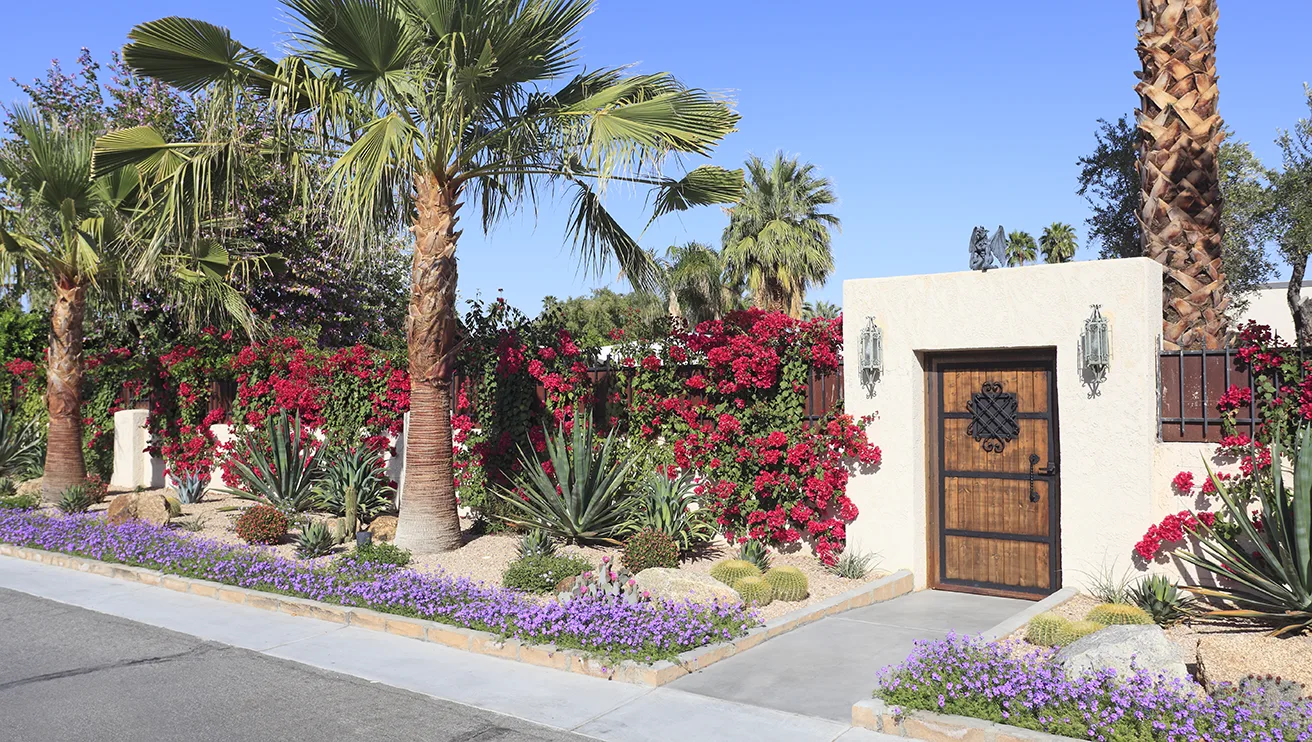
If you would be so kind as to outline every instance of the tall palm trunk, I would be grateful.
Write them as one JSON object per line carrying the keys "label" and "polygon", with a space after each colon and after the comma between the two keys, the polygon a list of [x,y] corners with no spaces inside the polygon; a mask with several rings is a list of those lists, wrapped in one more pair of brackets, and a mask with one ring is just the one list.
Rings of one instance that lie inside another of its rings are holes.
{"label": "tall palm trunk", "polygon": [[440,184],[434,176],[424,174],[415,177],[417,220],[412,228],[415,244],[407,328],[409,370],[411,378],[411,400],[406,442],[406,472],[397,532],[397,543],[419,553],[453,550],[462,546],[454,479],[452,427],[451,423],[453,354],[455,346],[457,270],[456,258],[458,193]]}
{"label": "tall palm trunk", "polygon": [[86,285],[60,278],[55,281],[55,300],[52,307],[47,379],[48,439],[42,488],[43,499],[56,502],[61,494],[70,485],[85,483],[86,471],[82,445],[83,441],[81,398],[83,367],[82,358],[86,293]]}
{"label": "tall palm trunk", "polygon": [[1138,50],[1143,66],[1136,90],[1142,97],[1138,123],[1142,138],[1139,166],[1141,178],[1140,211],[1144,254],[1162,264],[1167,272],[1163,298],[1163,341],[1166,348],[1217,348],[1224,342],[1227,300],[1221,253],[1222,248],[1218,154],[1223,135],[1222,121],[1217,111],[1218,92],[1215,59],[1215,38],[1218,14],[1216,0],[1139,0],[1141,15]]}

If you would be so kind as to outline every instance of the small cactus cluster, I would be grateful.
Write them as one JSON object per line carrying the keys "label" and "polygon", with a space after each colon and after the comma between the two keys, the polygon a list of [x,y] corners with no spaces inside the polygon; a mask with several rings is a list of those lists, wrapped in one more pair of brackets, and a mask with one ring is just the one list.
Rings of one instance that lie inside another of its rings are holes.
{"label": "small cactus cluster", "polygon": [[785,602],[791,602],[804,600],[810,591],[807,576],[795,567],[783,565],[771,569],[764,574],[763,578],[772,588],[774,598]]}
{"label": "small cactus cluster", "polygon": [[1105,603],[1095,607],[1086,615],[1086,620],[1098,623],[1105,626],[1122,625],[1146,625],[1154,623],[1153,618],[1143,609],[1133,605],[1110,603]]}
{"label": "small cactus cluster", "polygon": [[1248,696],[1259,695],[1272,706],[1278,707],[1283,703],[1298,703],[1304,700],[1306,689],[1304,685],[1295,681],[1282,679],[1280,676],[1251,674],[1245,678],[1240,680],[1237,685],[1240,692]]}
{"label": "small cactus cluster", "polygon": [[766,606],[774,600],[774,592],[772,586],[763,576],[747,576],[739,579],[733,586],[745,603]]}
{"label": "small cactus cluster", "polygon": [[603,557],[601,564],[597,570],[584,573],[561,585],[567,588],[558,592],[557,599],[562,604],[568,603],[572,599],[597,596],[610,597],[630,605],[636,605],[644,596],[638,589],[637,584],[630,573],[621,568],[615,568],[610,557]]}
{"label": "small cactus cluster", "polygon": [[1106,625],[1092,621],[1085,620],[1068,623],[1057,632],[1057,645],[1066,646],[1084,637],[1106,628]]}
{"label": "small cactus cluster", "polygon": [[345,489],[344,494],[345,507],[343,517],[337,521],[337,529],[334,537],[338,543],[345,543],[354,537],[359,527],[358,494],[355,486],[348,485]]}
{"label": "small cactus cluster", "polygon": [[1026,631],[1025,638],[1028,642],[1037,646],[1046,647],[1058,646],[1062,630],[1071,622],[1056,614],[1049,612],[1038,615],[1032,619]]}
{"label": "small cactus cluster", "polygon": [[761,577],[761,571],[754,563],[739,559],[732,559],[719,562],[712,566],[710,573],[711,577],[735,589],[738,581],[747,577]]}
{"label": "small cactus cluster", "polygon": [[750,539],[743,542],[740,546],[737,559],[753,563],[761,572],[769,571],[771,564],[771,557],[768,549],[761,541]]}

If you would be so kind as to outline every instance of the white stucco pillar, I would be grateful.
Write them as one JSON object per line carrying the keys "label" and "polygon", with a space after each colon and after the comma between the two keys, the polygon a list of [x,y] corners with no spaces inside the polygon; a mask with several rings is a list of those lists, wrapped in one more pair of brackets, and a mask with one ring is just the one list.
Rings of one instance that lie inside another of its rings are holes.
{"label": "white stucco pillar", "polygon": [[138,487],[155,488],[163,486],[163,463],[146,451],[150,438],[148,427],[148,411],[140,408],[116,411],[114,418],[113,470],[109,486],[125,489],[134,489]]}

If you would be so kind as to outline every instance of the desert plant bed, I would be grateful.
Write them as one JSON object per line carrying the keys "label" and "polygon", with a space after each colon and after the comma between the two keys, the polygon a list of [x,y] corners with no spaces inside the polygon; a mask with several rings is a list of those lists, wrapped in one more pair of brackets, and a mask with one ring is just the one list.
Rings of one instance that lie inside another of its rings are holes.
{"label": "desert plant bed", "polygon": [[[1271,675],[1302,684],[1312,693],[1312,635],[1277,637],[1271,636],[1271,627],[1246,621],[1220,618],[1197,617],[1166,628],[1166,636],[1180,647],[1186,662],[1194,666],[1195,673],[1203,684],[1209,687],[1223,683],[1236,683],[1251,675]],[[1084,593],[1053,609],[1052,613],[1072,621],[1082,620],[1099,602]],[[1011,635],[1015,639],[1024,638],[1029,624]]]}
{"label": "desert plant bed", "polygon": [[1113,669],[1071,677],[1054,659],[1057,650],[1018,646],[1014,640],[992,643],[976,638],[950,635],[945,639],[918,643],[915,652],[901,664],[884,670],[874,695],[888,705],[894,716],[917,710],[975,718],[1080,739],[1114,740],[1120,742],[1265,742],[1312,739],[1312,699],[1287,700],[1263,687],[1244,688],[1222,683],[1205,694],[1190,682],[1139,672],[1130,677],[1118,677]]}
{"label": "desert plant bed", "polygon": [[56,516],[40,511],[0,511],[0,542],[155,570],[169,574],[428,620],[488,632],[530,644],[552,644],[559,648],[583,650],[607,660],[629,659],[646,662],[668,659],[688,650],[741,637],[760,623],[758,616],[741,605],[651,601],[631,605],[607,599],[577,599],[563,603],[532,600],[518,592],[443,573],[423,573],[393,565],[331,558],[308,562],[290,559],[266,548],[226,543],[140,522],[111,525],[95,514]]}

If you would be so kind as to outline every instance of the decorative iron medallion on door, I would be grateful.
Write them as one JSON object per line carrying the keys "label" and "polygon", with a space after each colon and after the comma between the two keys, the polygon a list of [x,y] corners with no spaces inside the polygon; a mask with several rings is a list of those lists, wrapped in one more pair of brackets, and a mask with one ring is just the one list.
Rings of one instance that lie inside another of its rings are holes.
{"label": "decorative iron medallion on door", "polygon": [[966,432],[975,440],[980,442],[984,451],[992,453],[1002,453],[1007,442],[1014,440],[1019,436],[1020,430],[1018,419],[1018,402],[1016,394],[1004,392],[1002,382],[990,381],[983,383],[980,392],[974,392],[966,408],[973,416]]}

